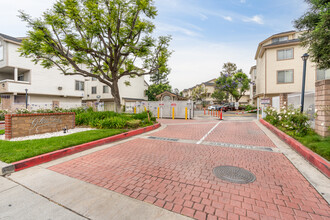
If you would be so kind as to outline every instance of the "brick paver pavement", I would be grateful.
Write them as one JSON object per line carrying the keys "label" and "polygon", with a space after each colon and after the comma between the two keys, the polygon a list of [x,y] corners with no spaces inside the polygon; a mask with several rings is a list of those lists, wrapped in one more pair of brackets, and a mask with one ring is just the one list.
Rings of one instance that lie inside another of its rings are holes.
{"label": "brick paver pavement", "polygon": [[[59,164],[49,168],[54,171],[106,188],[139,200],[150,203],[168,210],[198,219],[330,219],[330,209],[327,203],[297,170],[284,155],[280,153],[222,147],[145,139],[135,139],[119,145]],[[249,184],[235,184],[226,182],[216,178],[212,172],[213,168],[222,165],[230,165],[245,168],[256,175],[256,181]],[[178,128],[172,128],[172,132],[179,132]],[[181,129],[181,133],[189,132],[189,130]],[[254,138],[255,132],[250,138]],[[255,127],[250,125],[251,130]]]}
{"label": "brick paver pavement", "polygon": [[205,122],[203,123],[199,123],[193,124],[183,123],[174,125],[168,124],[166,128],[158,132],[152,133],[152,136],[161,137],[174,138],[192,140],[200,140],[208,131],[214,127],[216,123],[209,123]]}
{"label": "brick paver pavement", "polygon": [[207,137],[205,141],[219,142],[237,144],[256,146],[276,147],[266,134],[253,122],[236,122],[224,121],[219,124]]}

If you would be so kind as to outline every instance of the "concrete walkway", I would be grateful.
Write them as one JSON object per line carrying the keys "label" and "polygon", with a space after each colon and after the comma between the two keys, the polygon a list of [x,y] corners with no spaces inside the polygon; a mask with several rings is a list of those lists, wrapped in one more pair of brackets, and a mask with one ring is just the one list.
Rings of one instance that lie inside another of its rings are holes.
{"label": "concrete walkway", "polygon": [[[164,125],[158,130],[130,139],[99,147],[31,168],[0,178],[0,219],[188,219],[192,218],[199,219],[330,219],[329,196],[330,181],[259,123],[248,117],[236,118],[219,122],[209,117],[201,117],[201,120],[160,120]],[[248,170],[256,176],[256,181],[249,184],[234,184],[216,178],[212,171],[214,167],[222,165],[237,166]]]}

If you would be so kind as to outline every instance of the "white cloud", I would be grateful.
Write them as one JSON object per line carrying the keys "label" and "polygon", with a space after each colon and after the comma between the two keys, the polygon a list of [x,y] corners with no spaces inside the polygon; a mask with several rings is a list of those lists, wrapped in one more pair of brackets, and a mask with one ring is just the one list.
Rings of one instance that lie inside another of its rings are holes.
{"label": "white cloud", "polygon": [[[157,28],[156,31],[157,32],[161,34],[163,33],[170,34],[182,34],[191,37],[195,37],[200,36],[202,35],[190,29],[185,28],[178,26],[164,23],[158,22],[154,22]],[[197,27],[194,27],[194,29],[197,29]]]}
{"label": "white cloud", "polygon": [[256,16],[243,18],[243,21],[246,22],[254,22],[260,24],[264,24],[264,22],[262,16],[258,15],[254,15]]}
{"label": "white cloud", "polygon": [[208,19],[209,18],[205,15],[201,13],[199,15],[202,21],[204,21]]}
{"label": "white cloud", "polygon": [[233,20],[232,17],[228,16],[224,16],[223,18],[228,21],[232,21]]}
{"label": "white cloud", "polygon": [[246,0],[240,0],[241,3],[246,3]]}

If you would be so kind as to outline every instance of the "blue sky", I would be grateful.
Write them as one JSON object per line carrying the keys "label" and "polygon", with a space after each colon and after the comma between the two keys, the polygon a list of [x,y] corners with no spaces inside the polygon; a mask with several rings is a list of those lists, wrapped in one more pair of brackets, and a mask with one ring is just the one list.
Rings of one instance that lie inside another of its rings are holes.
{"label": "blue sky", "polygon": [[[158,15],[154,22],[156,25],[155,35],[172,35],[172,40],[170,49],[174,51],[170,59],[169,64],[172,70],[169,76],[170,83],[173,88],[177,88],[181,90],[191,87],[199,83],[218,77],[223,63],[228,61],[236,63],[238,67],[248,74],[250,67],[255,65],[254,55],[257,48],[258,43],[273,34],[293,29],[292,21],[300,16],[309,8],[303,0],[189,0],[155,0],[155,4],[158,10]],[[50,7],[55,0],[12,0],[1,2],[2,6],[0,9],[0,32],[6,34],[14,36],[24,36],[27,30],[26,25],[17,18],[17,11],[21,9],[35,17],[39,17],[43,11]]]}

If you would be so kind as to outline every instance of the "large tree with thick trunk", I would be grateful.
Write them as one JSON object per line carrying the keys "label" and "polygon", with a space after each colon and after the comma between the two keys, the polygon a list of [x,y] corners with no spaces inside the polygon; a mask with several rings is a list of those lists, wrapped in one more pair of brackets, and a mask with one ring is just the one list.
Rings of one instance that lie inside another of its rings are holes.
{"label": "large tree with thick trunk", "polygon": [[151,21],[154,19],[157,13],[153,0],[58,0],[51,9],[43,13],[42,17],[35,20],[21,10],[19,17],[26,22],[31,29],[28,33],[27,39],[23,40],[20,50],[21,55],[32,59],[36,63],[40,62],[45,68],[57,67],[66,75],[81,75],[87,77],[95,77],[101,82],[109,86],[116,105],[116,110],[120,112],[121,106],[121,102],[118,84],[119,79],[125,76],[132,77],[141,76],[155,73],[160,70],[166,72],[167,64],[168,49],[170,38],[169,36],[162,36],[157,39],[153,38],[152,34],[155,27]]}

